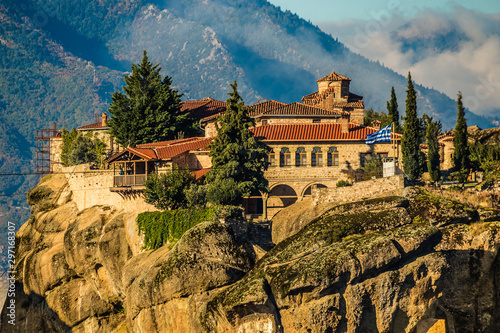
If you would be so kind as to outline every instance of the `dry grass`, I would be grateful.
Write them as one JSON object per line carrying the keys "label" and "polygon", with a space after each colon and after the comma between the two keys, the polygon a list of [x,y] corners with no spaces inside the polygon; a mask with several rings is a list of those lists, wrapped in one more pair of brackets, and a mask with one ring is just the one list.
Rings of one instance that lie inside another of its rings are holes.
{"label": "dry grass", "polygon": [[426,186],[425,189],[431,193],[445,198],[456,200],[472,208],[476,209],[481,207],[494,208],[499,208],[495,206],[495,201],[492,196],[492,193],[484,191],[477,191],[476,189],[464,190],[460,191],[443,189],[430,186]]}

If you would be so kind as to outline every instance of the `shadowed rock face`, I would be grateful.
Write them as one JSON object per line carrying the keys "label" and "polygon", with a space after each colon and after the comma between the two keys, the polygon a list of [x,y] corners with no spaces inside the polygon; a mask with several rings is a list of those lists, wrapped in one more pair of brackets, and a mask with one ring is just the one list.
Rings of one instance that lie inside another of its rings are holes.
{"label": "shadowed rock face", "polygon": [[[165,246],[155,251],[144,251],[134,255],[132,250],[141,247],[136,238],[126,234],[125,222],[130,217],[112,207],[98,206],[78,212],[69,194],[57,189],[64,187],[64,181],[55,177],[42,185],[49,189],[33,193],[33,216],[17,233],[17,263],[16,326],[2,325],[3,332],[85,332],[344,332],[425,332],[435,321],[443,324],[449,332],[500,332],[499,273],[500,222],[474,222],[480,217],[473,209],[448,199],[438,198],[418,189],[408,190],[406,198],[396,197],[375,199],[333,207],[297,230],[290,228],[291,233],[256,263],[251,245],[244,240],[237,239],[226,225],[218,223],[201,223],[187,232],[172,249]],[[7,311],[4,307],[1,320],[5,324]]]}

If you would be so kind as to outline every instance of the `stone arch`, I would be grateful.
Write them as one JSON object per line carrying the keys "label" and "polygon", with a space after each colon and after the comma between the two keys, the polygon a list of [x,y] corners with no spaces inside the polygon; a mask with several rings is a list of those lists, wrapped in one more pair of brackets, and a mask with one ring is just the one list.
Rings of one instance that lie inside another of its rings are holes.
{"label": "stone arch", "polygon": [[297,202],[298,198],[297,191],[291,186],[287,184],[279,183],[272,186],[268,195],[267,206],[269,212],[269,216],[272,216],[280,210],[291,205],[296,202]]}
{"label": "stone arch", "polygon": [[311,191],[313,186],[315,186],[318,188],[327,188],[329,187],[325,185],[317,182],[314,182],[307,184],[303,189],[300,197],[311,196]]}

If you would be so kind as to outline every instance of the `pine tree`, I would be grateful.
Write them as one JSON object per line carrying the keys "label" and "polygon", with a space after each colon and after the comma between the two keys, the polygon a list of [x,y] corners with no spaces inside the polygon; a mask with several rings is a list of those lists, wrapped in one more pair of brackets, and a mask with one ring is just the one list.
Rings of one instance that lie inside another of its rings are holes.
{"label": "pine tree", "polygon": [[415,180],[421,177],[423,172],[420,148],[420,136],[421,128],[420,120],[417,115],[416,91],[415,90],[411,78],[410,72],[408,75],[408,82],[406,104],[406,113],[404,119],[402,143],[403,167],[405,172],[410,179]]}
{"label": "pine tree", "polygon": [[216,138],[211,142],[209,155],[212,159],[212,170],[207,173],[206,178],[206,183],[217,186],[219,183],[223,188],[227,182],[235,183],[242,196],[247,196],[256,191],[267,192],[267,187],[268,183],[264,176],[264,170],[266,170],[268,164],[265,159],[270,150],[268,146],[258,141],[250,130],[255,124],[253,119],[248,114],[249,110],[245,108],[244,103],[237,91],[237,85],[236,81],[231,86],[232,90],[227,101],[227,111],[219,117],[216,124],[217,132]]}
{"label": "pine tree", "polygon": [[457,173],[459,182],[464,183],[467,179],[468,174],[470,165],[469,154],[469,150],[467,138],[467,125],[465,117],[465,111],[462,102],[462,94],[463,93],[459,92],[457,102],[457,122],[455,127],[454,136],[454,168]]}
{"label": "pine tree", "polygon": [[154,65],[149,60],[145,49],[141,64],[132,64],[132,74],[129,76],[123,75],[126,84],[123,88],[124,93],[114,91],[108,112],[113,115],[108,124],[110,128],[110,134],[115,137],[117,142],[123,146],[135,146],[142,143],[148,143],[174,139],[178,133],[183,132],[187,135],[193,134],[196,128],[194,120],[190,118],[190,114],[180,114],[180,99],[182,95],[172,88],[172,79],[168,76],[162,79],[159,64]]}
{"label": "pine tree", "polygon": [[388,114],[391,123],[394,123],[395,128],[395,132],[400,133],[401,133],[401,126],[399,120],[399,115],[397,99],[394,87],[392,87],[391,92],[391,97],[390,101],[387,101],[387,106]]}
{"label": "pine tree", "polygon": [[437,137],[441,134],[442,126],[441,122],[437,121],[433,121],[431,117],[424,115],[427,124],[426,131],[426,143],[428,148],[427,157],[427,167],[430,177],[433,182],[437,182],[440,177],[440,162],[439,145]]}

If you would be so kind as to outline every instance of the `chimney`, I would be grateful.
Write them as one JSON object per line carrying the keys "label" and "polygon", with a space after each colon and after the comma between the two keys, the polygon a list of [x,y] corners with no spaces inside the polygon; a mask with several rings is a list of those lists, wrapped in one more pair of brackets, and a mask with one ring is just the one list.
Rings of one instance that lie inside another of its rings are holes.
{"label": "chimney", "polygon": [[106,125],[106,124],[108,117],[107,113],[103,113],[101,116],[101,124],[104,128]]}
{"label": "chimney", "polygon": [[341,127],[341,132],[342,134],[346,134],[349,133],[349,119],[345,117],[342,117],[338,119],[337,122],[340,123]]}
{"label": "chimney", "polygon": [[381,126],[381,121],[377,120],[373,120],[375,121],[372,121],[372,127],[376,128],[380,128]]}

